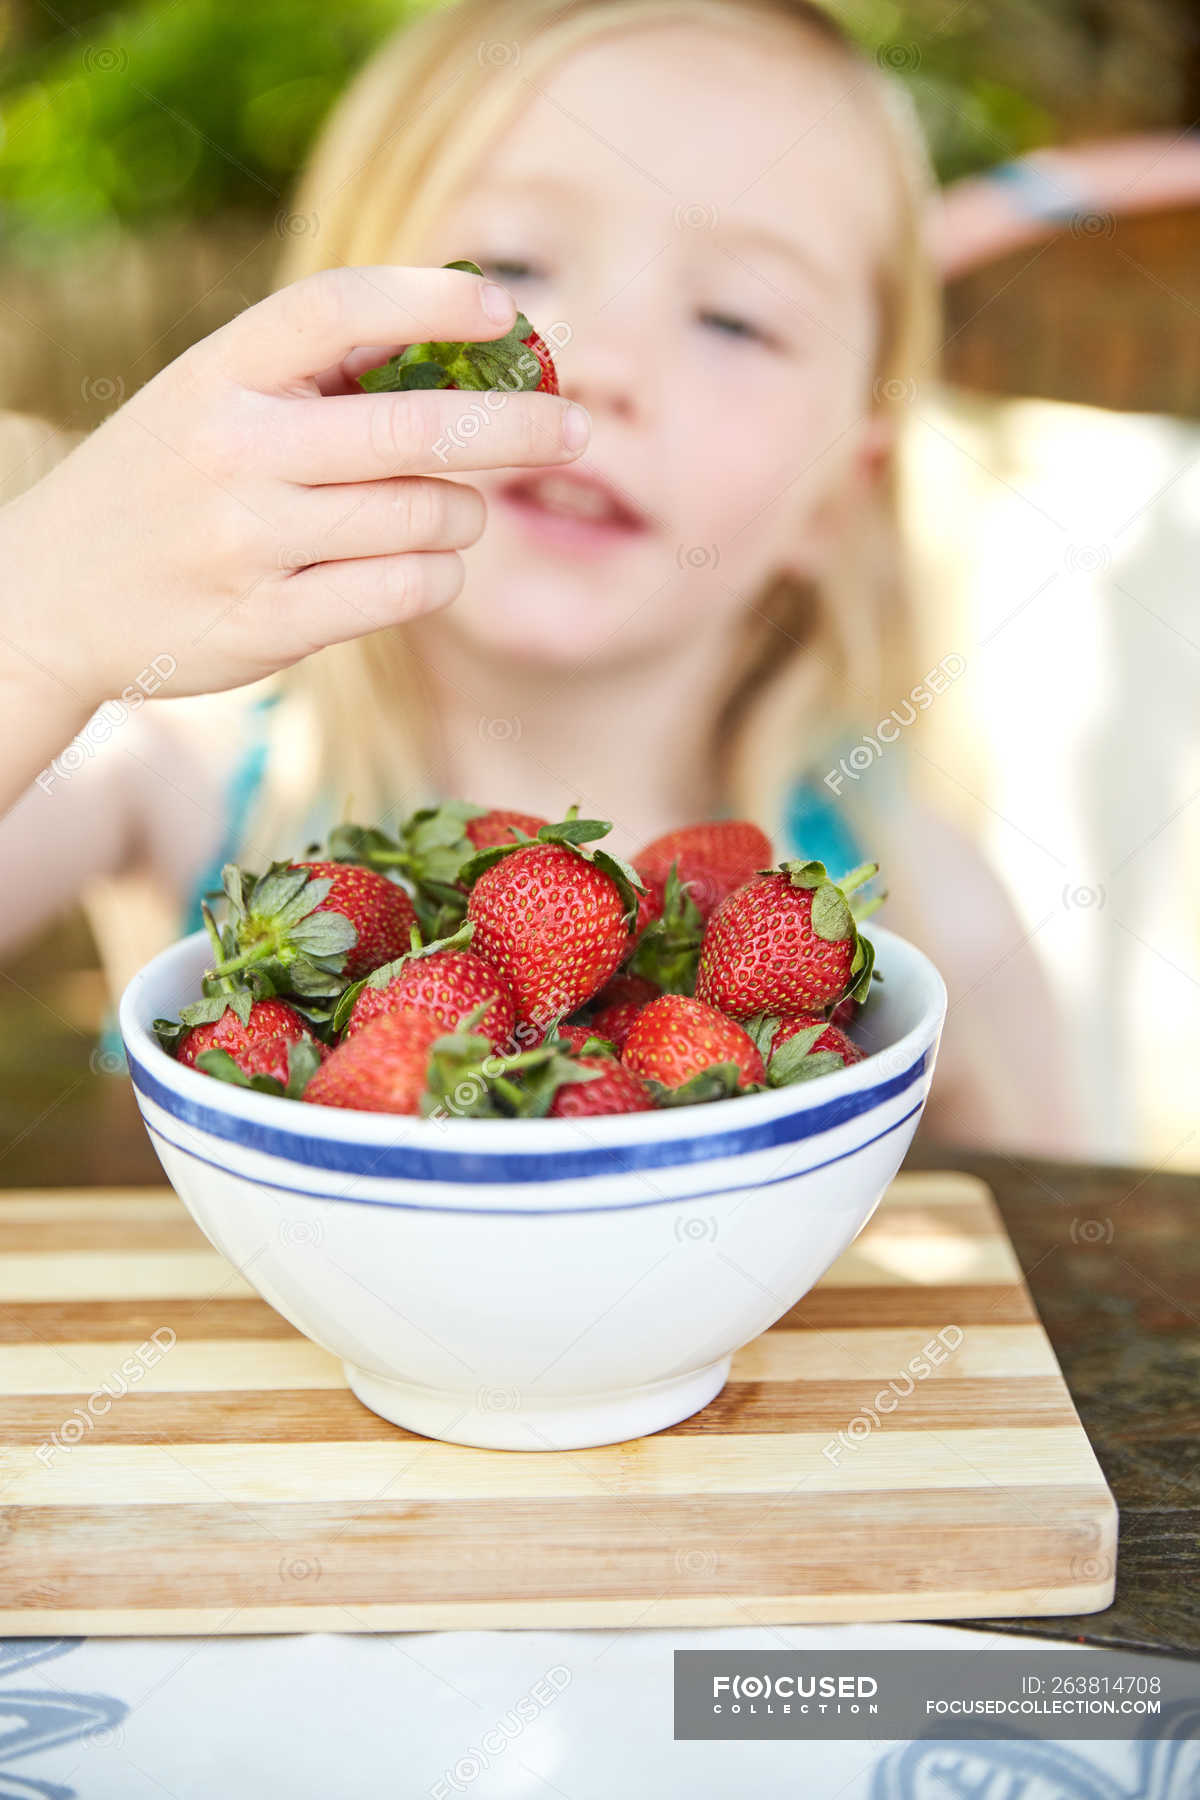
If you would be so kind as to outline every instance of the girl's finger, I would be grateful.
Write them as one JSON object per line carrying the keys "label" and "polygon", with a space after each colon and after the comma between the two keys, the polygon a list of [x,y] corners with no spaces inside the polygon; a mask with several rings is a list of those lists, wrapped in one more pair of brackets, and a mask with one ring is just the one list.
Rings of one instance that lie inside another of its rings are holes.
{"label": "girl's finger", "polygon": [[412,477],[378,482],[324,487],[301,494],[295,543],[285,554],[285,562],[296,569],[315,564],[383,556],[410,551],[435,551],[464,549],[478,540],[486,521],[486,504],[478,490],[460,483],[428,477]]}
{"label": "girl's finger", "polygon": [[306,568],[286,579],[279,593],[280,613],[278,628],[282,641],[298,645],[298,656],[384,628],[402,624],[444,606],[460,594],[466,569],[456,550],[372,557]]}
{"label": "girl's finger", "polygon": [[381,365],[397,353],[399,346],[356,348],[332,367],[317,374],[314,379],[319,391],[325,395],[359,393],[358,377],[370,369]]}
{"label": "girl's finger", "polygon": [[338,396],[281,401],[269,414],[260,450],[264,462],[276,475],[307,485],[370,481],[392,476],[557,464],[573,460],[587,446],[591,423],[584,408],[553,395],[496,391],[418,390],[406,393]]}
{"label": "girl's finger", "polygon": [[516,318],[516,304],[502,287],[462,270],[371,266],[325,270],[287,286],[242,313],[207,342],[232,377],[263,391],[285,391],[342,361],[355,347],[382,343],[406,345],[434,340],[485,341],[504,335]]}

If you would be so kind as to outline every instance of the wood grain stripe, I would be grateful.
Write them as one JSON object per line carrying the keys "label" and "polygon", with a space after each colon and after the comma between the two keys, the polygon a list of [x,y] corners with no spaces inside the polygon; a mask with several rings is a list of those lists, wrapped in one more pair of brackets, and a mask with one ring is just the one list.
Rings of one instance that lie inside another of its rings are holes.
{"label": "wood grain stripe", "polygon": [[951,1323],[964,1328],[973,1323],[997,1325],[1037,1322],[1037,1315],[1027,1290],[1023,1285],[962,1283],[928,1288],[914,1284],[888,1288],[827,1285],[827,1277],[776,1323],[784,1328],[826,1330],[852,1324],[898,1327],[913,1325],[932,1333]]}
{"label": "wood grain stripe", "polygon": [[[41,1444],[69,1418],[88,1422],[86,1444],[155,1445],[242,1444],[250,1462],[261,1444],[338,1444],[403,1437],[418,1443],[427,1441],[376,1416],[343,1386],[321,1388],[231,1392],[148,1392],[141,1386],[98,1414],[88,1409],[89,1394],[11,1395],[0,1402],[0,1447]],[[733,1382],[701,1412],[663,1431],[662,1436],[837,1432],[866,1415],[878,1393],[860,1381],[790,1382]],[[1011,1380],[945,1380],[928,1384],[891,1412],[878,1413],[880,1430],[954,1432],[967,1417],[976,1425],[1020,1429],[1070,1428],[1076,1417],[1061,1379],[1034,1378]]]}
{"label": "wood grain stripe", "polygon": [[93,1344],[140,1343],[165,1323],[175,1331],[178,1343],[238,1339],[254,1343],[275,1339],[302,1340],[294,1327],[259,1297],[229,1299],[221,1296],[194,1300],[164,1299],[16,1302],[0,1307],[0,1345],[17,1344],[57,1345],[88,1341]]}
{"label": "wood grain stripe", "polygon": [[[1040,1583],[1059,1590],[1074,1558],[1077,1579],[1097,1583],[1097,1565],[1112,1552],[1113,1516],[1098,1506],[1095,1488],[1029,1486],[1018,1493],[910,1486],[870,1495],[785,1494],[766,1504],[728,1495],[618,1498],[591,1493],[566,1501],[516,1499],[500,1507],[485,1497],[416,1505],[395,1497],[367,1500],[353,1511],[304,1501],[234,1510],[207,1497],[184,1509],[145,1506],[33,1507],[23,1518],[0,1573],[0,1607],[291,1606],[486,1601],[592,1600],[610,1595],[615,1577],[624,1600],[785,1595],[803,1598],[853,1590],[868,1609],[875,1596],[906,1592],[917,1610],[924,1590],[941,1591],[947,1557],[968,1592],[1009,1591],[1013,1580],[1013,1533],[1021,1535],[1021,1589],[1034,1598]],[[887,1536],[887,1559],[863,1555],[863,1547]]]}
{"label": "wood grain stripe", "polygon": [[[44,1250],[7,1252],[0,1262],[0,1302],[174,1298],[220,1295],[246,1298],[255,1289],[212,1247],[171,1250],[128,1249],[65,1250],[48,1246]],[[891,1235],[879,1229],[849,1248],[822,1279],[824,1288],[876,1289],[917,1282],[939,1290],[955,1286],[1005,1283],[1020,1279],[1011,1248],[1001,1239],[941,1237],[932,1232]]]}
{"label": "wood grain stripe", "polygon": [[[1062,1383],[1045,1335],[1032,1326],[971,1326],[950,1355],[922,1330],[874,1330],[845,1327],[829,1333],[774,1329],[734,1354],[731,1383],[817,1382],[852,1378],[860,1383],[901,1379],[908,1365],[930,1347],[945,1359],[935,1366],[926,1360],[924,1381],[1041,1376]],[[276,1341],[179,1339],[137,1379],[134,1393],[168,1390],[178,1395],[222,1390],[235,1408],[242,1392],[346,1387],[341,1360],[298,1335]],[[71,1341],[0,1346],[0,1422],[6,1416],[4,1395],[85,1395],[101,1387],[120,1390],[120,1363],[146,1341],[146,1334],[119,1342]]]}
{"label": "wood grain stripe", "polygon": [[[164,1299],[16,1302],[0,1307],[0,1344],[113,1343],[140,1342],[164,1324],[173,1329],[178,1341],[301,1339],[295,1328],[258,1297],[232,1299],[219,1295],[192,1300],[173,1297]],[[912,1329],[924,1340],[951,1323],[963,1328],[1031,1324],[1042,1332],[1026,1289],[1005,1286],[877,1289],[827,1291],[822,1285],[806,1296],[771,1329],[834,1333],[869,1327]]]}
{"label": "wood grain stripe", "polygon": [[216,1444],[115,1446],[81,1441],[42,1460],[31,1445],[0,1451],[0,1501],[9,1506],[116,1505],[137,1493],[148,1505],[189,1505],[218,1496],[236,1507],[297,1498],[357,1505],[383,1493],[415,1500],[588,1497],[598,1491],[638,1498],[656,1494],[786,1493],[794,1489],[837,1494],[901,1486],[990,1488],[1065,1485],[1099,1479],[1094,1456],[1078,1425],[1073,1428],[1013,1429],[878,1430],[833,1457],[822,1454],[832,1437],[829,1431],[686,1437],[667,1433],[595,1450],[530,1454],[488,1452],[401,1434],[382,1442],[281,1445]]}
{"label": "wood grain stripe", "polygon": [[0,1302],[198,1298],[220,1295],[227,1298],[245,1298],[254,1294],[254,1288],[213,1248],[175,1252],[131,1251],[44,1253],[17,1252],[0,1260]]}

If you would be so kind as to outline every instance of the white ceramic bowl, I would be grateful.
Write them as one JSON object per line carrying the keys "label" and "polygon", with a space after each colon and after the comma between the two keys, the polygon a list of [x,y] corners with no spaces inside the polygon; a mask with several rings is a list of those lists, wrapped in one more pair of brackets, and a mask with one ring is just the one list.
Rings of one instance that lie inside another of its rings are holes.
{"label": "white ceramic bowl", "polygon": [[687,1108],[583,1120],[426,1120],[318,1107],[233,1087],[178,1063],[159,1048],[150,1025],[197,996],[210,951],[203,932],[175,944],[134,976],[121,1001],[120,1024],[140,1110],[167,1177],[210,1240],[297,1329],[344,1360],[352,1391],[386,1419],[433,1438],[499,1449],[567,1449],[626,1440],[669,1426],[705,1406],[724,1386],[732,1352],[765,1330],[815,1284],[866,1223],[907,1150],[928,1090],[947,1001],[942,979],[923,953],[886,930],[873,930],[883,979],[856,1031],[868,1059],[829,1076],[775,1091]]}

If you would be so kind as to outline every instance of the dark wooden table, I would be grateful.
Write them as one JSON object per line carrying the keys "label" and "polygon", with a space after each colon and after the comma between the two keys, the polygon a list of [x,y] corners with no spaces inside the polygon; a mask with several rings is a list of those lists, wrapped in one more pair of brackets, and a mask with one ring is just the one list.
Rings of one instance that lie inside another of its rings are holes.
{"label": "dark wooden table", "polygon": [[[980,1175],[993,1190],[1086,1429],[1121,1510],[1116,1602],[1104,1613],[1072,1618],[966,1621],[973,1626],[1195,1656],[1200,1649],[1200,1176],[986,1157],[929,1144],[918,1135],[908,1166],[964,1168]],[[162,1184],[163,1178],[125,1078],[98,1071],[94,1036],[103,1010],[103,986],[86,933],[67,920],[0,976],[0,1187]]]}

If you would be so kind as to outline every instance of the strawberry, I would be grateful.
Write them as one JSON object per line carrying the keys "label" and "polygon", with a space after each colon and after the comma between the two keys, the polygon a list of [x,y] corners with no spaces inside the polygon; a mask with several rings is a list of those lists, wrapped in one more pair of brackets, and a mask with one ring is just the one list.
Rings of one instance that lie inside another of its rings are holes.
{"label": "strawberry", "polygon": [[719,903],[751,876],[771,864],[773,852],[769,838],[754,824],[740,820],[722,820],[676,829],[652,841],[631,859],[655,904],[655,913],[662,913],[667,879],[673,867],[702,919],[706,921]]}
{"label": "strawberry", "polygon": [[591,1029],[597,1036],[611,1041],[619,1050],[623,1045],[630,1026],[640,1010],[650,1001],[657,998],[660,990],[651,982],[639,976],[626,974],[614,976],[596,997],[591,1020]]}
{"label": "strawberry", "polygon": [[452,801],[415,812],[402,823],[395,838],[378,827],[366,827],[346,822],[335,827],[328,838],[328,855],[340,862],[359,864],[381,871],[398,871],[411,886],[423,934],[428,941],[449,935],[466,915],[466,891],[459,879],[461,869],[479,851],[499,844],[520,842],[520,834],[531,838],[548,822],[536,815]]}
{"label": "strawberry", "polygon": [[344,1037],[350,1036],[381,1014],[409,1009],[425,1013],[436,1020],[444,1033],[457,1030],[468,1016],[483,1008],[472,1029],[498,1050],[513,1036],[515,1009],[511,993],[497,971],[468,949],[428,948],[375,970],[364,982],[346,990],[334,1014],[335,1031],[345,1016]]}
{"label": "strawberry", "polygon": [[343,1041],[330,1055],[309,1082],[303,1097],[307,1103],[362,1110],[412,1114],[419,1112],[427,1091],[430,1057],[434,1043],[444,1035],[442,1025],[428,1013],[400,1010],[377,1018]]}
{"label": "strawberry", "polygon": [[696,996],[734,1018],[745,1019],[764,1013],[779,1017],[820,1010],[849,996],[861,1001],[868,991],[873,963],[873,947],[859,932],[847,895],[878,872],[875,864],[864,865],[835,884],[819,862],[790,861],[769,873],[755,876],[733,892],[715,909],[704,934],[696,985]]}
{"label": "strawberry", "polygon": [[578,1057],[588,1044],[611,1044],[612,1040],[605,1038],[590,1025],[563,1023],[556,1027],[557,1038],[569,1053]]}
{"label": "strawberry", "polygon": [[865,1059],[866,1053],[837,1025],[819,1015],[799,1015],[795,1018],[780,1021],[771,1041],[769,1054],[772,1060],[777,1057],[784,1044],[796,1040],[800,1035],[816,1029],[817,1034],[808,1044],[804,1054],[827,1053],[834,1055],[845,1067]]}
{"label": "strawberry", "polygon": [[515,998],[518,1023],[541,1023],[578,1009],[604,985],[627,952],[638,884],[634,872],[602,850],[585,852],[582,846],[612,829],[608,822],[572,819],[541,828],[535,843],[493,846],[478,853],[461,873],[470,890],[467,913],[474,930],[473,949],[503,976]]}
{"label": "strawberry", "polygon": [[[182,1009],[180,1020],[155,1019],[153,1028],[163,1049],[183,1063],[209,1075],[237,1085],[296,1098],[328,1049],[313,1036],[304,1018],[294,1008],[275,998],[253,999],[248,989],[231,983]],[[205,907],[206,924],[211,924],[211,915]]]}
{"label": "strawberry", "polygon": [[208,972],[206,981],[212,985],[236,977],[244,984],[256,976],[267,990],[307,997],[335,996],[351,981],[400,956],[410,945],[418,920],[410,897],[395,882],[371,869],[332,861],[273,862],[265,875],[257,878],[229,863],[222,873],[231,915],[219,939],[225,953]]}
{"label": "strawberry", "polygon": [[311,878],[331,877],[333,885],[314,911],[341,914],[355,927],[356,939],[347,956],[344,972],[352,981],[401,954],[410,946],[418,922],[411,899],[404,889],[373,870],[348,867],[327,860],[292,865],[308,870]]}
{"label": "strawberry", "polygon": [[654,1109],[655,1103],[649,1087],[641,1078],[609,1054],[592,1054],[577,1057],[578,1067],[591,1073],[593,1079],[564,1083],[558,1087],[548,1110],[548,1116],[562,1118],[638,1112]]}
{"label": "strawberry", "polygon": [[505,1057],[496,1055],[488,1038],[473,1032],[474,1015],[469,1015],[464,1029],[448,1033],[433,1015],[408,1008],[381,1014],[342,1040],[310,1078],[302,1096],[307,1103],[361,1110],[429,1116],[507,1116],[528,1110],[527,1098],[511,1078],[528,1068],[541,1069],[558,1053],[550,1048],[538,1048]]}
{"label": "strawberry", "polygon": [[644,926],[629,965],[631,970],[665,991],[694,995],[705,923],[722,899],[771,861],[771,843],[756,825],[735,819],[691,826],[664,835],[640,851],[633,862],[648,889],[647,920],[639,913],[639,926]]}
{"label": "strawberry", "polygon": [[550,822],[536,815],[501,809],[490,809],[467,821],[464,828],[464,834],[476,852],[501,844],[509,844],[519,841],[518,832],[531,839]]}
{"label": "strawberry", "polygon": [[[409,346],[383,364],[360,375],[358,384],[367,392],[409,391],[418,388],[526,391],[559,394],[557,371],[548,347],[523,314],[518,313],[513,326],[503,337],[485,342],[429,342]],[[482,275],[480,266],[462,259],[443,266]]]}
{"label": "strawberry", "polygon": [[[194,1068],[201,1053],[214,1049],[223,1050],[248,1074],[258,1073],[274,1075],[287,1082],[287,1045],[289,1041],[314,1041],[306,1023],[292,1007],[277,999],[261,999],[251,1003],[244,1023],[232,1006],[224,1002],[218,1017],[189,1024],[176,1043],[174,1053],[178,1061]],[[184,1008],[184,1018],[196,1011]]]}
{"label": "strawberry", "polygon": [[759,1050],[741,1026],[702,1002],[685,996],[664,994],[642,1008],[628,1032],[622,1052],[622,1064],[651,1083],[651,1090],[661,1104],[682,1104],[719,1099],[765,1082],[765,1070]]}
{"label": "strawberry", "polygon": [[864,1060],[866,1053],[838,1026],[819,1013],[808,1013],[784,1020],[764,1016],[747,1022],[746,1029],[762,1053],[766,1065],[768,1085],[778,1087],[823,1075]]}

